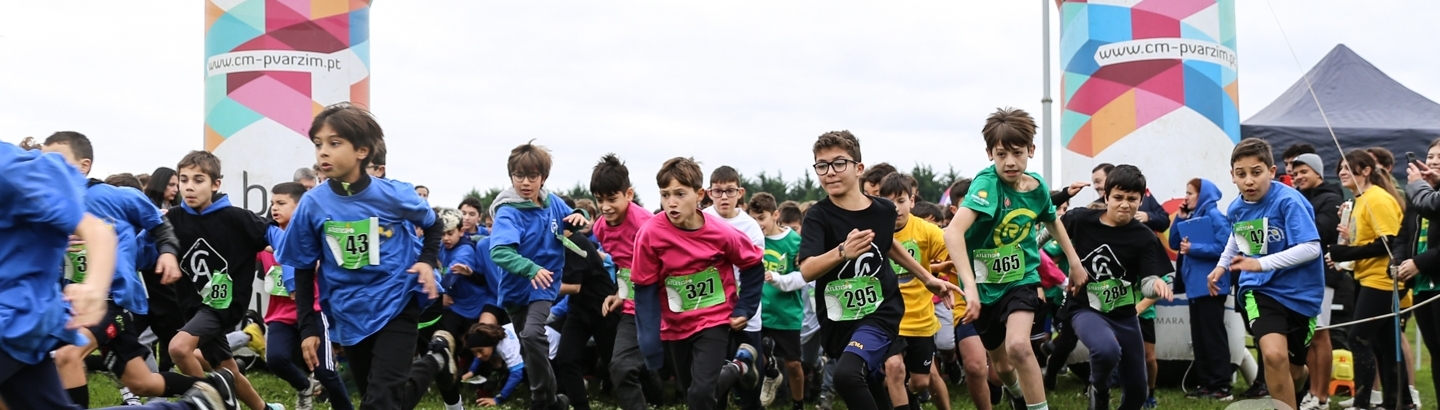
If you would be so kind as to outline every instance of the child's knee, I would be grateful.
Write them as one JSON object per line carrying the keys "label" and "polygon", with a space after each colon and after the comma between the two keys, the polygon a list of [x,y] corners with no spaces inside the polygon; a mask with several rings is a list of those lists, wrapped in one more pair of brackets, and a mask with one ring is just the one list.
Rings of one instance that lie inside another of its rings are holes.
{"label": "child's knee", "polygon": [[1283,350],[1271,350],[1262,352],[1262,359],[1266,367],[1270,367],[1281,368],[1290,365],[1288,352]]}
{"label": "child's knee", "polygon": [[887,359],[884,364],[884,371],[886,375],[887,382],[894,383],[898,382],[903,384],[905,375],[905,366],[901,356],[897,355]]}
{"label": "child's knee", "polygon": [[1011,338],[1006,340],[1005,344],[1007,353],[1013,364],[1020,363],[1024,360],[1032,360],[1034,355],[1028,338]]}
{"label": "child's knee", "polygon": [[803,374],[804,370],[803,366],[801,362],[796,360],[786,360],[785,363],[785,368],[792,374]]}
{"label": "child's knee", "polygon": [[930,381],[931,379],[929,374],[911,374],[910,384],[910,390],[918,392],[927,390],[930,386]]}

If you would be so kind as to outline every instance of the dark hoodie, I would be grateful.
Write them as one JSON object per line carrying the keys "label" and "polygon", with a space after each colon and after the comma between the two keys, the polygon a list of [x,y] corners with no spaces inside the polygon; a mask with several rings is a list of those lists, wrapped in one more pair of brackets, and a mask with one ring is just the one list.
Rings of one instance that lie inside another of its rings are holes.
{"label": "dark hoodie", "polygon": [[[1406,284],[1418,292],[1432,292],[1440,288],[1440,246],[1428,245],[1440,241],[1440,229],[1432,229],[1430,223],[1440,217],[1440,194],[1427,182],[1422,180],[1410,183],[1405,189],[1409,201],[1399,235],[1405,245],[1398,250],[1397,260],[1413,259],[1419,272],[1413,283]],[[1420,243],[1426,243],[1424,252],[1418,252]]]}
{"label": "dark hoodie", "polygon": [[[183,275],[176,284],[182,306],[193,307],[203,306],[201,293],[221,300],[229,298],[228,306],[218,303],[212,309],[232,314],[223,318],[234,323],[221,323],[227,326],[240,322],[249,305],[255,279],[260,277],[256,268],[258,254],[269,246],[267,236],[268,224],[256,214],[243,208],[232,206],[226,194],[216,194],[210,206],[198,211],[183,203],[167,212],[183,253],[179,262]],[[231,283],[224,286],[218,281],[213,289],[207,286],[219,274],[228,275]]]}
{"label": "dark hoodie", "polygon": [[[1319,186],[1308,190],[1299,190],[1302,194],[1311,204],[1315,212],[1315,223],[1321,239],[1322,254],[1329,252],[1331,246],[1337,243],[1338,238],[1339,212],[1339,207],[1344,201],[1344,194],[1339,183],[1324,181]],[[1346,278],[1341,273],[1326,266],[1326,287],[1336,287],[1341,279]]]}
{"label": "dark hoodie", "polygon": [[[1217,265],[1231,234],[1230,225],[1218,207],[1218,201],[1222,198],[1222,194],[1212,182],[1201,178],[1196,208],[1187,218],[1177,214],[1170,229],[1169,242],[1170,248],[1178,252],[1183,238],[1177,226],[1186,221],[1196,220],[1186,225],[1208,222],[1212,236],[1207,238],[1189,237],[1190,248],[1187,254],[1181,256],[1181,279],[1186,290],[1186,296],[1191,299],[1210,296],[1208,288],[1208,276]],[[1223,275],[1217,285],[1221,296],[1229,294],[1231,275]]]}

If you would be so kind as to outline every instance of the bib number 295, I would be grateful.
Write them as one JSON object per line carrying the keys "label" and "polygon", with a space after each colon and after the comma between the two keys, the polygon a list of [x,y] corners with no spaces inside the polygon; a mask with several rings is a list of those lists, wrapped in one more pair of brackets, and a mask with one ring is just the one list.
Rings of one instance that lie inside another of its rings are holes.
{"label": "bib number 295", "polygon": [[863,306],[879,303],[879,296],[874,287],[864,287],[856,289],[844,291],[843,296],[846,300],[845,305],[845,309],[858,309]]}

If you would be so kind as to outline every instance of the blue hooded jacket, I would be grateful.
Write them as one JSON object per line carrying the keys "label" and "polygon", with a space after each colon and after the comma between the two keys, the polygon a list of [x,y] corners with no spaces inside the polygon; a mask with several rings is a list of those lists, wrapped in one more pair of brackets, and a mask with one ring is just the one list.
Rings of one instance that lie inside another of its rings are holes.
{"label": "blue hooded jacket", "polygon": [[[1209,297],[1208,276],[1216,266],[1224,250],[1232,230],[1226,218],[1219,210],[1218,201],[1223,197],[1218,188],[1210,181],[1201,178],[1196,208],[1187,219],[1176,215],[1169,232],[1170,249],[1179,251],[1183,235],[1178,227],[1184,222],[1194,220],[1186,225],[1203,224],[1206,220],[1214,233],[1210,238],[1189,237],[1190,247],[1188,253],[1182,256],[1181,278],[1185,286],[1187,298]],[[1220,296],[1229,295],[1231,287],[1231,275],[1225,273],[1217,283]],[[1194,232],[1194,228],[1188,228],[1189,232]]]}

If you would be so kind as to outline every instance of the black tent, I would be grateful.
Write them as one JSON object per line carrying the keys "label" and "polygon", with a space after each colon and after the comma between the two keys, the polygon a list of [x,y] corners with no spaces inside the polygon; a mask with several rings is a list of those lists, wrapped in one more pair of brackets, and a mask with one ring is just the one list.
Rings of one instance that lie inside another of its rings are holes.
{"label": "black tent", "polygon": [[1272,145],[1276,162],[1280,161],[1282,152],[1291,145],[1299,143],[1312,144],[1324,161],[1324,175],[1335,176],[1340,154],[1314,101],[1318,98],[1341,146],[1346,150],[1379,146],[1389,149],[1396,157],[1396,177],[1404,182],[1405,174],[1403,166],[1406,152],[1414,152],[1419,159],[1424,159],[1429,142],[1440,136],[1440,105],[1405,87],[1341,44],[1333,49],[1306,74],[1316,94],[1313,98],[1303,79],[1299,80],[1269,105],[1241,124],[1242,136],[1264,139]]}

